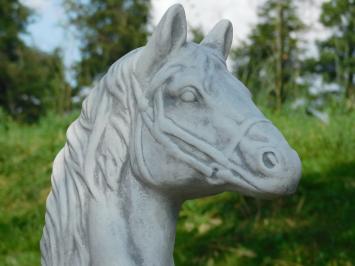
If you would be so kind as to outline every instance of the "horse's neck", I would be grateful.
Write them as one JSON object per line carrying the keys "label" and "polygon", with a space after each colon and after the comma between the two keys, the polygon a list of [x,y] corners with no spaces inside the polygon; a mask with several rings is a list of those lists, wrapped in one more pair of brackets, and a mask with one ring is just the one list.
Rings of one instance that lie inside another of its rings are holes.
{"label": "horse's neck", "polygon": [[120,191],[112,191],[105,193],[101,198],[94,200],[93,198],[89,204],[89,222],[88,227],[90,256],[93,265],[162,265],[173,265],[173,252],[175,236],[175,230],[177,217],[180,205],[173,202],[155,191],[144,186],[130,172],[121,179]]}

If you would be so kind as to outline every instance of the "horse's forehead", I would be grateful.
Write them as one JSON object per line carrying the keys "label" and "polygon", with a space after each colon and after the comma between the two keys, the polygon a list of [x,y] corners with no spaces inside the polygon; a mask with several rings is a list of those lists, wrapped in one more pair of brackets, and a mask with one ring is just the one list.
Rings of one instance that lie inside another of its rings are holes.
{"label": "horse's forehead", "polygon": [[210,49],[200,45],[192,44],[187,45],[187,46],[180,50],[178,54],[176,54],[169,63],[169,65],[179,65],[183,68],[195,69],[196,70],[201,70],[205,72],[208,70],[213,70],[217,68],[219,69],[224,68],[225,64],[224,60]]}
{"label": "horse's forehead", "polygon": [[211,49],[194,43],[189,43],[180,49],[175,53],[171,55],[160,70],[153,79],[153,83],[155,88],[159,87],[162,84],[168,82],[177,87],[190,83],[199,87],[204,88],[210,91],[215,84],[215,80],[222,80],[221,75],[226,79],[229,73],[226,66],[225,61],[220,55]]}

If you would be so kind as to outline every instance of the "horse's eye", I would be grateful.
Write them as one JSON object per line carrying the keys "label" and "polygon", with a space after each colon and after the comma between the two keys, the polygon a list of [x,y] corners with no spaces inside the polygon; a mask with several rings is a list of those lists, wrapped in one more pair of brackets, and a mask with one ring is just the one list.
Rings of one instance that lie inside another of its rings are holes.
{"label": "horse's eye", "polygon": [[185,102],[193,102],[197,101],[197,93],[195,89],[191,88],[188,88],[190,89],[184,91],[180,96],[181,100]]}

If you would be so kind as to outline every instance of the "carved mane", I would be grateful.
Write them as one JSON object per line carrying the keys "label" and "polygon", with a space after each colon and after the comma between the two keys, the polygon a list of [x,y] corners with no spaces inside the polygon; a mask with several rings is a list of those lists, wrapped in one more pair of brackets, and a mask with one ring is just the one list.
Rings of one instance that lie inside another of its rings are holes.
{"label": "carved mane", "polygon": [[45,224],[41,241],[41,265],[89,265],[90,259],[87,244],[86,223],[88,210],[87,197],[100,197],[106,190],[116,190],[119,185],[122,167],[127,158],[132,117],[135,113],[135,104],[133,94],[132,72],[136,49],[113,64],[106,75],[102,78],[83,103],[80,116],[70,126],[67,131],[67,142],[55,158],[51,180],[52,190],[47,199],[46,207]]}

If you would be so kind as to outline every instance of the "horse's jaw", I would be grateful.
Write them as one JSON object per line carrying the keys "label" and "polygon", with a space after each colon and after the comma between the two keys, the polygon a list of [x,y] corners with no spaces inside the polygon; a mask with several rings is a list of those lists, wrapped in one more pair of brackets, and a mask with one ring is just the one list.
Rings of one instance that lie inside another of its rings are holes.
{"label": "horse's jaw", "polygon": [[123,265],[127,266],[144,265],[155,265],[159,266],[174,265],[173,256],[173,252],[175,239],[176,225],[180,204],[175,202],[158,192],[143,185],[130,172],[122,178],[119,191],[109,191],[103,194],[101,198],[96,200],[92,199],[89,204],[88,221],[89,251],[91,259],[92,265]]}

